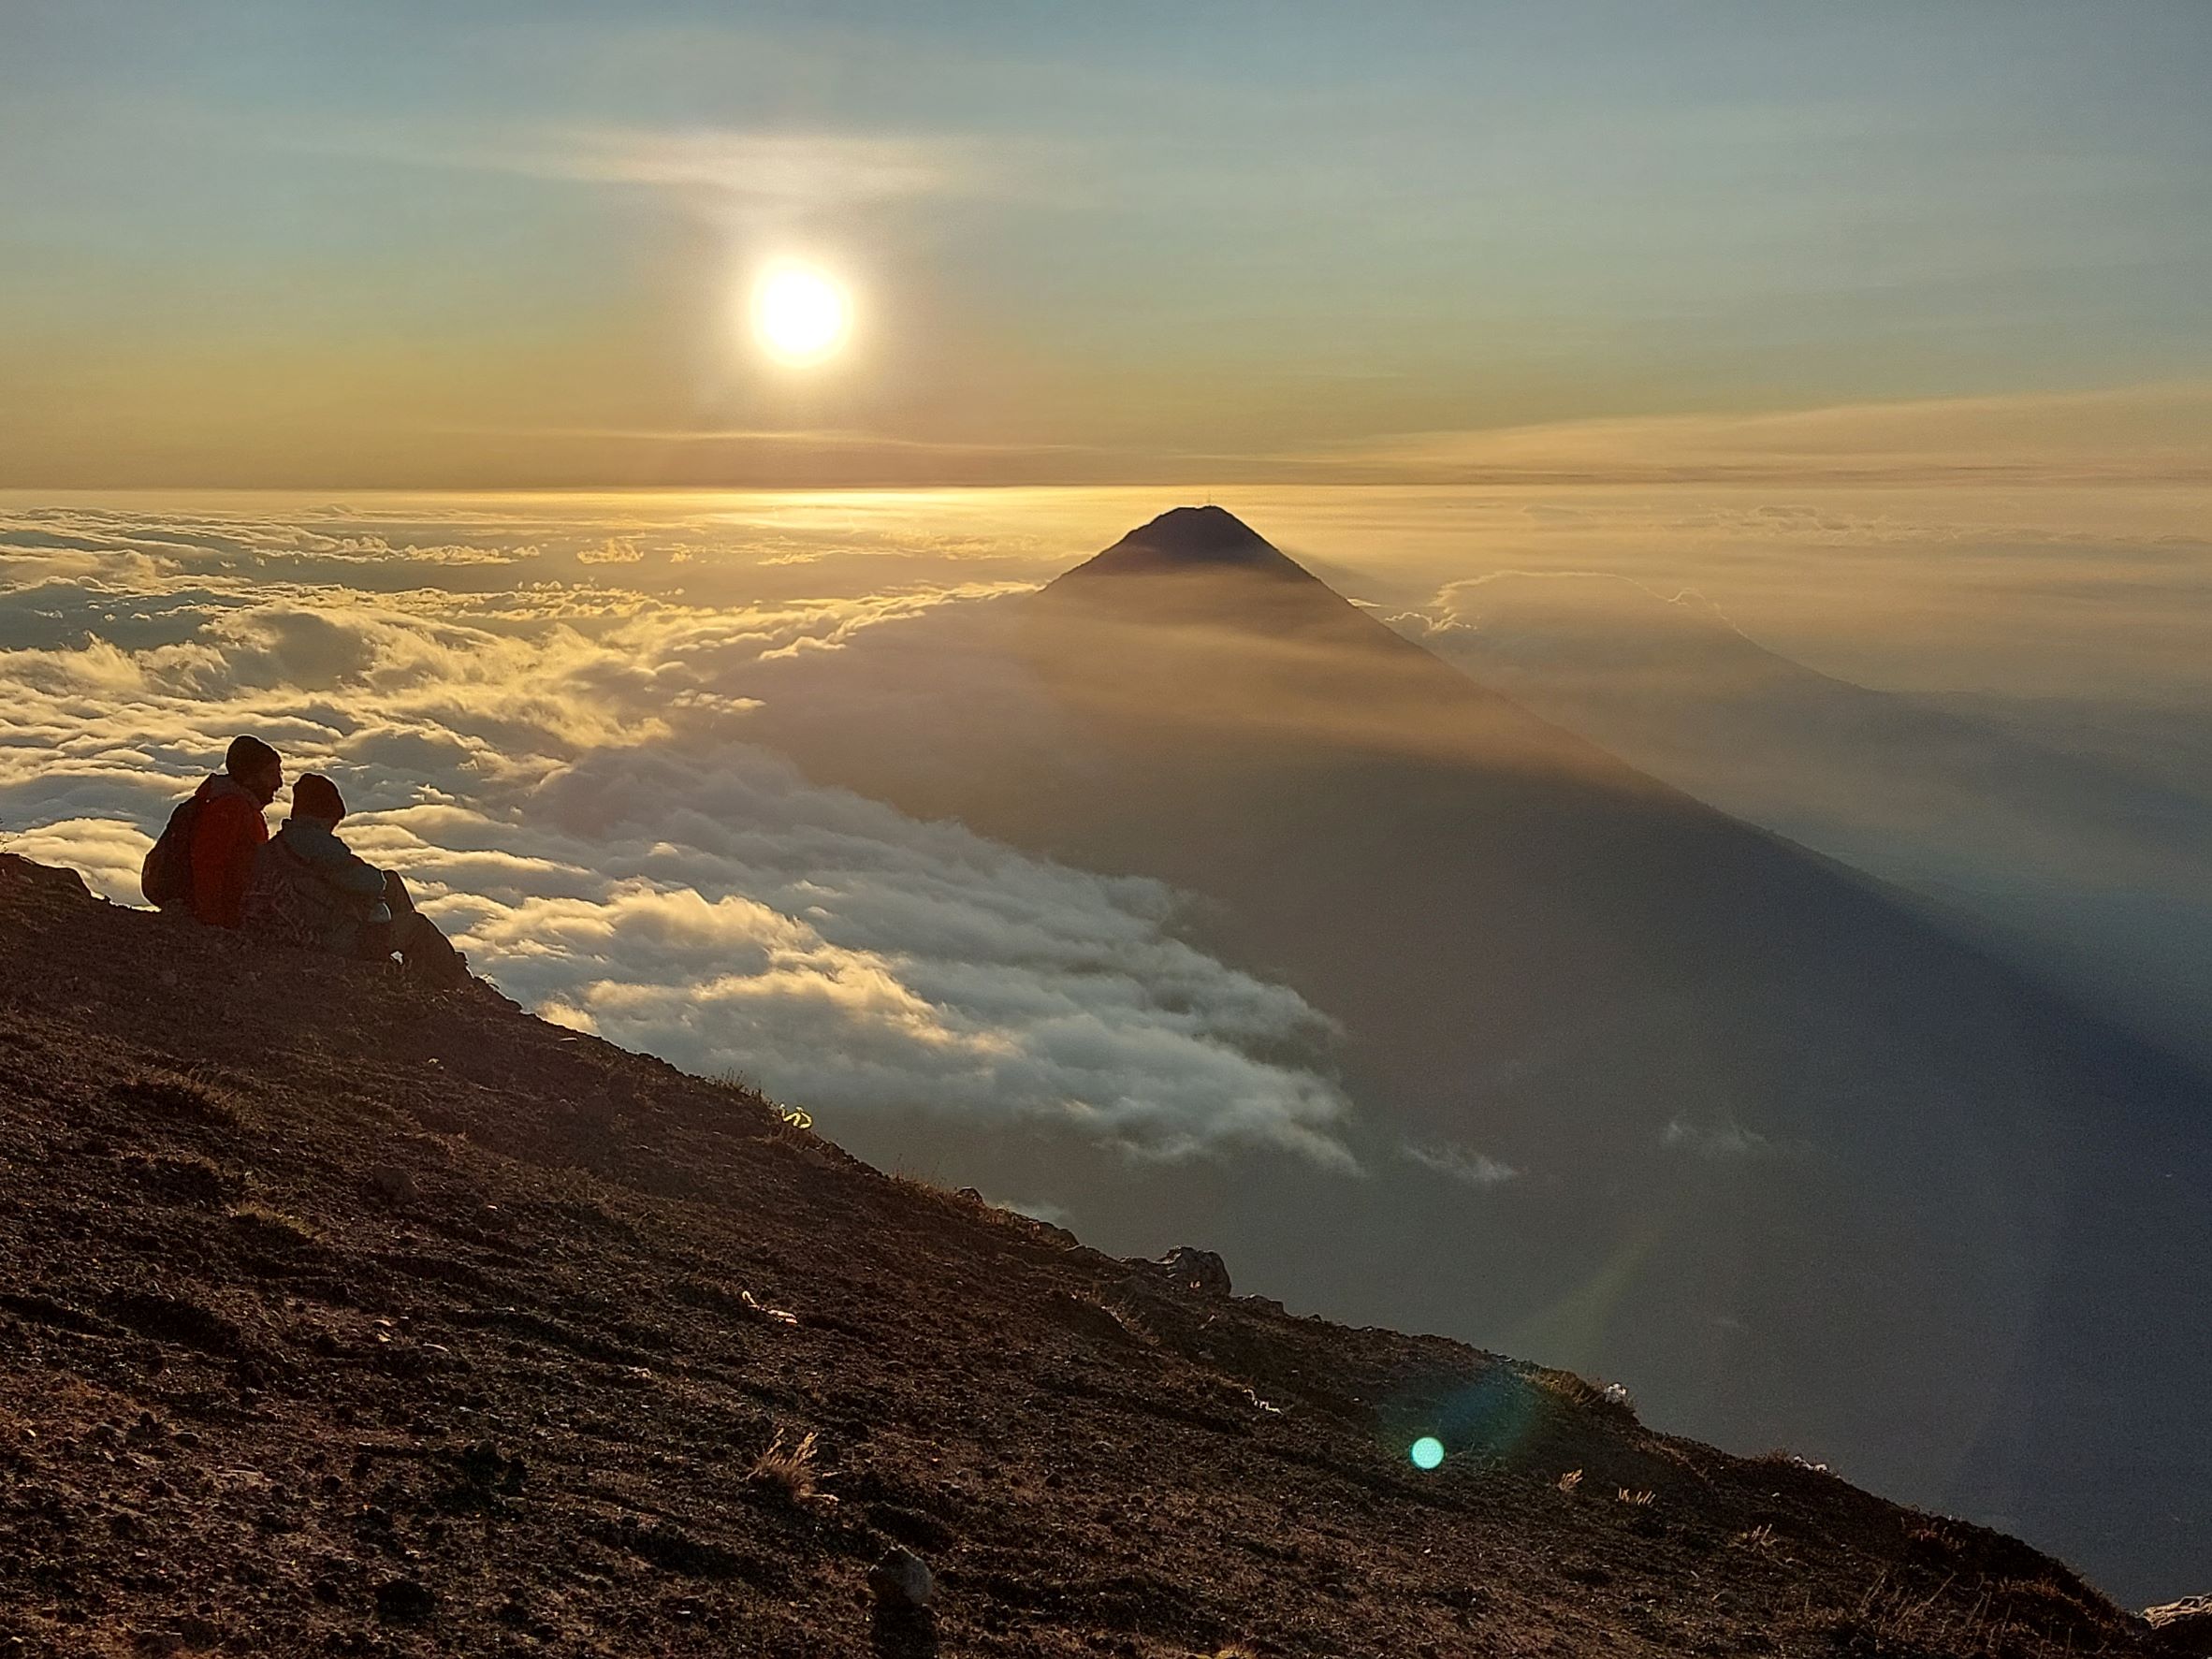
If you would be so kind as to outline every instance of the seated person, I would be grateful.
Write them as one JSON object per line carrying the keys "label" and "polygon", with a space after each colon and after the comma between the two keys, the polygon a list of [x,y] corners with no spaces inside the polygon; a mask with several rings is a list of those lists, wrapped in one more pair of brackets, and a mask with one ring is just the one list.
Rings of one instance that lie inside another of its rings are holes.
{"label": "seated person", "polygon": [[196,793],[196,817],[192,826],[189,854],[191,911],[202,924],[236,928],[241,924],[242,902],[259,851],[269,837],[262,812],[282,788],[282,759],[274,749],[255,737],[241,735],[229,744],[224,772],[208,777]]}
{"label": "seated person", "polygon": [[397,951],[412,973],[434,986],[457,985],[467,978],[465,961],[432,922],[416,911],[399,874],[372,867],[349,850],[334,832],[346,810],[337,787],[325,776],[305,774],[294,785],[292,813],[256,856],[242,909],[247,933],[267,941],[326,951],[366,960],[382,960]]}

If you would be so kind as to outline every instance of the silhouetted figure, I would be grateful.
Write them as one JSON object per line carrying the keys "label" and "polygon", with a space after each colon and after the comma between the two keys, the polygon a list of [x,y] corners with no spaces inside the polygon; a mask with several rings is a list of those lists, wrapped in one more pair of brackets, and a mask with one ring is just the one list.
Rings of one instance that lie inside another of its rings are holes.
{"label": "silhouetted figure", "polygon": [[282,761],[276,749],[252,735],[240,735],[229,744],[224,771],[207,779],[175,812],[144,864],[141,879],[147,899],[165,910],[187,910],[203,924],[235,928],[240,925],[243,900],[258,851],[269,838],[262,810],[282,788]]}
{"label": "silhouetted figure", "polygon": [[457,984],[466,978],[465,961],[432,922],[416,911],[400,875],[373,867],[352,851],[334,831],[347,810],[338,789],[326,776],[305,773],[294,786],[291,814],[256,855],[243,904],[245,930],[259,939],[370,960],[382,960],[398,952],[413,975],[437,987]]}

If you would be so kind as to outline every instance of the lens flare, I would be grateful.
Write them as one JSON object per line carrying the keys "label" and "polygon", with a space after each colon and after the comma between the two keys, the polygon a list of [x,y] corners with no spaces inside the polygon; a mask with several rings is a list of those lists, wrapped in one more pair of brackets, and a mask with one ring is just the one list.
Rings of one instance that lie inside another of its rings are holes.
{"label": "lens flare", "polygon": [[1414,1441],[1409,1450],[1409,1456],[1415,1466],[1425,1471],[1436,1469],[1444,1460],[1446,1453],[1442,1443],[1437,1437],[1425,1435]]}

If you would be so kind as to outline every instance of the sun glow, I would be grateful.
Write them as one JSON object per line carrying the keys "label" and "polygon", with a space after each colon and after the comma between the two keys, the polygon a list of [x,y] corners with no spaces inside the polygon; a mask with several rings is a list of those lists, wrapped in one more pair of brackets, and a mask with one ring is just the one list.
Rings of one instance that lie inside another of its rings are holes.
{"label": "sun glow", "polygon": [[782,263],[768,268],[756,282],[751,294],[751,320],[757,340],[773,357],[789,364],[816,364],[835,355],[843,347],[851,328],[851,303],[846,290],[821,269],[798,263]]}

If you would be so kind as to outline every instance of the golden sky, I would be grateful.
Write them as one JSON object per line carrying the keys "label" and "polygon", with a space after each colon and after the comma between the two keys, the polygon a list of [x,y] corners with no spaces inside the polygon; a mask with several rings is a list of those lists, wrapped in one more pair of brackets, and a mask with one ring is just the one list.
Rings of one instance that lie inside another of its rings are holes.
{"label": "golden sky", "polygon": [[[2145,4],[2114,30],[2088,7],[1847,8],[1685,6],[1658,20],[1630,0],[1544,7],[961,8],[523,5],[325,8],[231,0],[193,7],[17,0],[0,84],[0,486],[737,486],[1396,480],[1759,472],[2200,474],[2212,350],[2212,134],[2203,109],[2212,10]],[[764,269],[793,260],[823,272],[850,311],[840,348],[796,365],[762,347],[747,301]]]}

